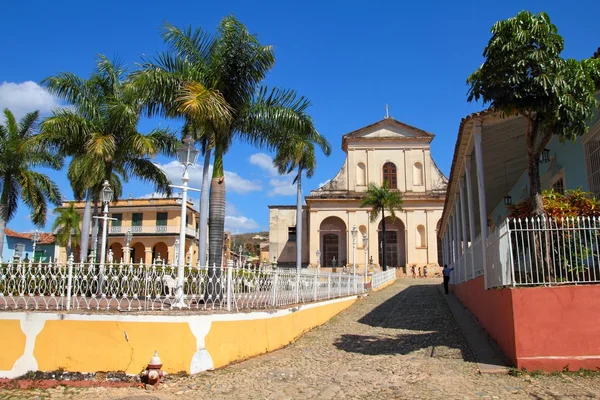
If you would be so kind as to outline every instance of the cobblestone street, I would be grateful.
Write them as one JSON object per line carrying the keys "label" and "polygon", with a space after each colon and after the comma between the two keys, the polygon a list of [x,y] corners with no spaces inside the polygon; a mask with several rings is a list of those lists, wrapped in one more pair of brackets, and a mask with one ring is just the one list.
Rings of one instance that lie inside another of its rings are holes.
{"label": "cobblestone street", "polygon": [[170,399],[179,398],[212,399],[474,399],[482,398],[521,399],[554,399],[595,398],[600,395],[600,374],[589,377],[570,374],[512,376],[501,374],[478,375],[476,363],[437,286],[439,279],[400,279],[391,286],[368,296],[334,318],[328,323],[311,331],[287,348],[218,370],[189,377],[171,377],[155,391],[149,391],[139,388],[61,388],[41,390],[18,391],[8,390],[0,393],[0,398],[46,398]]}

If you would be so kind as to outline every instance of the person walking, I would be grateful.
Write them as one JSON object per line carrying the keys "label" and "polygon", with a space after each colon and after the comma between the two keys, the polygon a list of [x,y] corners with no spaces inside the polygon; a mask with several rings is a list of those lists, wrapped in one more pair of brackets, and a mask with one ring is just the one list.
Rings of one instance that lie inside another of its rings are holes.
{"label": "person walking", "polygon": [[421,272],[421,267],[418,267],[418,275],[420,279],[422,277]]}
{"label": "person walking", "polygon": [[415,265],[412,265],[411,268],[412,276],[414,280],[416,278]]}
{"label": "person walking", "polygon": [[445,294],[449,294],[449,290],[448,288],[450,277],[450,273],[453,271],[454,267],[450,268],[446,265],[444,265],[443,272],[443,284],[444,286]]}
{"label": "person walking", "polygon": [[424,278],[427,278],[427,266],[424,266],[423,269]]}

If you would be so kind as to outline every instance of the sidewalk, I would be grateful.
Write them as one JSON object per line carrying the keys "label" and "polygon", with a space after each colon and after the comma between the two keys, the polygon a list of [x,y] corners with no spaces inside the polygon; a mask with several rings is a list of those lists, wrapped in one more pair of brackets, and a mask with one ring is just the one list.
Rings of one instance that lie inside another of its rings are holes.
{"label": "sidewalk", "polygon": [[507,373],[510,367],[505,357],[499,349],[469,310],[463,306],[454,294],[445,295],[443,289],[443,285],[439,284],[438,289],[439,293],[445,300],[457,324],[461,330],[467,342],[475,357],[480,373]]}

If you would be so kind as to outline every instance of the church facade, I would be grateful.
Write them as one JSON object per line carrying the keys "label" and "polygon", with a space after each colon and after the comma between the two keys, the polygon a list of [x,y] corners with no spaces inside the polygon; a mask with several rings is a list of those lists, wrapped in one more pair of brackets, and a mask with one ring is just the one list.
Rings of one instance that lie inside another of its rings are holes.
{"label": "church facade", "polygon": [[[366,262],[378,265],[382,259],[383,243],[381,213],[375,223],[369,220],[369,209],[358,206],[370,182],[380,185],[386,180],[390,188],[401,192],[403,199],[403,210],[397,211],[395,220],[386,214],[386,259],[389,267],[418,266],[437,266],[441,261],[441,250],[437,236],[445,199],[447,180],[436,165],[430,153],[430,144],[435,135],[391,118],[387,118],[342,136],[342,148],[346,155],[345,162],[337,174],[326,184],[305,196],[306,205],[302,209],[303,228],[302,237],[296,236],[296,205],[270,206],[270,223],[269,252],[271,260],[276,259],[279,265],[295,265],[296,243],[302,240],[302,264],[316,266],[319,260],[321,267],[352,265],[356,253],[356,263],[361,271]],[[358,231],[354,252],[351,232],[354,225]],[[368,238],[367,248],[363,244],[363,234]]]}

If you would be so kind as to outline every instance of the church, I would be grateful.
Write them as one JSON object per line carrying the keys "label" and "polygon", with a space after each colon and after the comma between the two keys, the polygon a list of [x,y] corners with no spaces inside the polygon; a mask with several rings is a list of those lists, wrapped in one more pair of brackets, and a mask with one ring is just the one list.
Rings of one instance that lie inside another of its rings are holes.
{"label": "church", "polygon": [[[432,267],[441,264],[442,249],[437,234],[440,225],[448,180],[437,167],[430,153],[430,145],[435,135],[387,116],[382,120],[349,133],[342,136],[342,149],[346,154],[346,158],[339,172],[327,183],[306,195],[302,213],[302,238],[296,235],[296,205],[270,205],[270,218],[269,252],[271,260],[276,259],[278,266],[295,266],[297,241],[302,240],[302,264],[315,266],[319,263],[322,268],[339,267],[353,264],[353,254],[356,253],[356,264],[361,272],[365,263],[379,265],[384,250],[381,217],[375,222],[369,221],[369,208],[361,208],[360,204],[369,183],[380,185],[386,180],[390,188],[401,192],[403,199],[402,211],[397,211],[395,221],[386,212],[386,260],[389,267],[424,266]],[[354,251],[351,232],[354,226],[358,232]],[[364,233],[368,238],[366,249],[363,243]]]}

